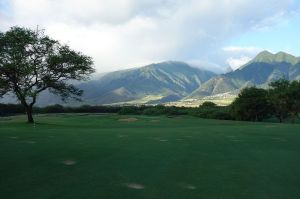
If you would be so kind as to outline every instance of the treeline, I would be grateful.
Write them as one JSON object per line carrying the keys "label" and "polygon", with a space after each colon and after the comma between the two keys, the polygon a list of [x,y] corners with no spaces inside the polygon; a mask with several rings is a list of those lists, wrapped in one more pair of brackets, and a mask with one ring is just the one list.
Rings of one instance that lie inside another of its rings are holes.
{"label": "treeline", "polygon": [[247,121],[253,121],[257,122],[264,121],[276,121],[281,122],[290,121],[294,123],[297,119],[300,120],[300,81],[289,81],[284,79],[280,79],[271,83],[267,89],[252,87],[243,89],[231,105],[225,107],[219,106],[211,102],[206,102],[196,108],[172,107],[157,106],[150,108],[144,108],[144,109],[129,107],[123,107],[120,112],[122,114],[133,114],[156,115],[164,114],[183,115],[191,115],[203,118],[212,119]]}
{"label": "treeline", "polygon": [[231,113],[236,120],[257,121],[262,121],[273,117],[277,118],[280,123],[288,119],[294,122],[299,119],[300,105],[300,81],[294,81],[290,82],[284,79],[280,79],[270,84],[268,89],[265,89],[253,87],[243,89],[235,100],[231,105]]}
{"label": "treeline", "polygon": [[120,111],[118,113],[122,115],[146,115],[150,116],[167,115],[188,115],[190,111],[193,108],[183,107],[167,106],[161,105],[157,105],[155,106],[126,106],[122,107]]}
{"label": "treeline", "polygon": [[[169,115],[169,116],[176,115],[190,115],[197,116],[205,118],[228,119],[233,119],[227,115],[227,107],[219,107],[210,102],[206,102],[198,108],[186,107],[164,106],[165,105],[148,106],[144,105],[140,106],[94,106],[86,105],[78,107],[67,107],[60,105],[53,105],[45,107],[35,107],[33,111],[36,114],[59,113],[114,113],[122,115],[146,115],[150,116]],[[21,105],[17,104],[0,104],[0,116],[6,116],[20,114],[25,114],[25,110]]]}
{"label": "treeline", "polygon": [[[36,114],[59,113],[117,113],[123,115],[151,115],[155,116],[160,115],[188,115],[193,108],[181,107],[170,107],[161,105],[151,106],[144,106],[146,105],[138,106],[95,106],[85,105],[78,107],[68,107],[57,104],[58,105],[53,105],[45,107],[35,107],[33,111]],[[20,114],[25,114],[25,111],[22,105],[18,104],[0,104],[0,116],[6,116]]]}
{"label": "treeline", "polygon": [[[54,105],[41,108],[41,107],[34,108],[34,113],[38,114],[53,113],[114,113],[124,115],[147,115],[151,116],[166,115],[170,116],[183,115],[188,115],[210,119],[228,120],[251,121],[273,121],[277,119],[279,122],[290,121],[294,122],[299,119],[300,105],[300,81],[295,81],[291,82],[281,79],[270,84],[268,89],[253,87],[243,89],[231,105],[223,107],[210,102],[205,102],[198,107],[180,107],[159,105],[153,106],[94,106],[86,105],[78,107],[65,107],[61,105]],[[11,104],[0,104],[0,116],[5,116],[25,113],[25,111],[21,105]]]}
{"label": "treeline", "polygon": [[169,116],[184,115],[189,115],[204,118],[211,119],[230,120],[234,120],[234,119],[230,113],[230,111],[229,107],[225,107],[219,106],[211,102],[204,102],[203,104],[198,107],[187,107],[165,106],[161,105],[153,106],[142,106],[138,107],[134,106],[128,106],[122,107],[120,111],[119,110],[119,114],[124,115],[145,115],[152,116],[165,115]]}
{"label": "treeline", "polygon": [[25,111],[22,105],[18,104],[0,104],[0,116],[6,116],[20,114],[24,114],[25,112]]}
{"label": "treeline", "polygon": [[[121,107],[113,106],[95,106],[85,105],[78,107],[67,107],[57,104],[58,105],[53,105],[45,107],[34,107],[32,111],[36,114],[57,113],[118,113],[121,109]],[[25,114],[25,111],[22,105],[18,104],[0,104],[0,116],[6,116],[20,114]]]}

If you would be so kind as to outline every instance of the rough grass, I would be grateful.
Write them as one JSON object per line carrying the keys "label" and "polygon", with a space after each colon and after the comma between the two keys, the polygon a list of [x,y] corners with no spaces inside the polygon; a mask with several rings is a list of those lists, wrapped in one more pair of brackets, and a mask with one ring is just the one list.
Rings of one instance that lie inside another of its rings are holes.
{"label": "rough grass", "polygon": [[61,198],[66,199],[84,198],[127,199],[148,199],[152,198],[181,199],[187,198],[221,199],[241,198],[252,199],[300,199],[300,125],[234,122],[225,121],[205,120],[189,117],[172,118],[131,116],[127,118],[137,118],[134,122],[120,122],[119,119],[127,119],[116,115],[85,115],[57,115],[37,116],[37,125],[29,125],[24,122],[25,118],[20,116],[0,120],[0,198],[33,199]]}

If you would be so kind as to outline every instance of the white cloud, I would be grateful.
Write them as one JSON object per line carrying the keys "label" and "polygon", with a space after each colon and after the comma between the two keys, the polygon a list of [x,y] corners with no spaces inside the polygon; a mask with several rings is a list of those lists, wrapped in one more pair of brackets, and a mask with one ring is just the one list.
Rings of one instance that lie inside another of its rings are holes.
{"label": "white cloud", "polygon": [[36,20],[36,16],[39,16],[39,21],[46,22],[56,23],[57,21],[69,23],[81,23],[85,24],[98,23],[117,24],[125,22],[141,12],[144,8],[153,9],[156,5],[160,5],[164,1],[128,0],[75,0],[29,0],[12,0],[12,4],[14,11],[14,17],[18,19],[22,18],[26,22],[30,23]]}
{"label": "white cloud", "polygon": [[191,60],[186,62],[188,63],[188,64],[194,67],[203,69],[212,71],[216,73],[223,73],[228,72],[228,68],[224,68],[224,67],[215,63],[209,62],[210,61],[196,60]]}
{"label": "white cloud", "polygon": [[251,54],[256,54],[263,50],[263,49],[256,47],[248,47],[232,46],[229,46],[221,48],[223,49],[223,51],[231,53],[240,53],[238,54],[242,53]]}
{"label": "white cloud", "polygon": [[227,59],[227,62],[233,70],[235,70],[247,63],[252,59],[252,58],[244,56],[243,56],[239,58],[235,58],[231,57]]}
{"label": "white cloud", "polygon": [[269,26],[288,16],[292,13],[291,7],[295,4],[293,0],[269,0],[263,1],[257,0],[136,0],[28,0],[10,0],[11,13],[0,22],[0,29],[5,30],[10,26],[15,25],[34,27],[38,25],[46,29],[46,33],[93,57],[95,61],[98,72],[102,72],[114,70],[166,60],[180,60],[184,61],[195,60],[205,60],[201,63],[207,63],[208,67],[214,70],[220,66],[225,65],[227,58],[238,59],[242,56],[251,57],[258,49],[251,47],[242,48],[238,47],[228,47],[222,48],[228,41],[236,36],[259,27]]}

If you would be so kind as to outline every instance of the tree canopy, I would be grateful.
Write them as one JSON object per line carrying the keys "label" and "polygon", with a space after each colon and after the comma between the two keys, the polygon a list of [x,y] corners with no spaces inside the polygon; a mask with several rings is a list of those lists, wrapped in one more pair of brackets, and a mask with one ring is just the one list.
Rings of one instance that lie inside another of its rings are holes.
{"label": "tree canopy", "polygon": [[261,121],[264,118],[268,115],[270,108],[268,101],[267,92],[266,90],[254,87],[249,87],[251,88],[246,88],[242,90],[238,96],[232,104],[232,110],[233,112],[239,120]]}
{"label": "tree canopy", "polygon": [[279,79],[269,84],[269,89],[255,88],[257,87],[246,88],[242,90],[231,106],[232,112],[234,116],[237,120],[243,120],[260,121],[270,116],[274,116],[278,118],[279,122],[283,122],[287,118],[291,118],[293,123],[298,116],[299,119],[300,107],[300,81],[290,81],[283,79]]}
{"label": "tree canopy", "polygon": [[298,113],[300,112],[300,81],[296,81],[290,82],[286,80],[282,79],[279,80],[271,83],[270,86],[271,88],[269,89],[271,102],[273,106],[273,110],[274,114],[279,120],[281,123],[287,116],[291,116],[292,120],[295,121],[295,118],[298,117]]}
{"label": "tree canopy", "polygon": [[90,74],[94,72],[93,63],[92,58],[81,53],[73,50],[67,45],[62,45],[59,41],[52,39],[46,35],[45,35],[43,30],[34,30],[18,27],[13,27],[5,33],[0,33],[0,97],[8,93],[14,93],[25,109],[30,123],[34,122],[32,115],[32,108],[36,101],[39,94],[46,90],[59,96],[64,100],[71,98],[78,99],[82,95],[82,91],[77,88],[70,83],[70,80],[86,80]]}

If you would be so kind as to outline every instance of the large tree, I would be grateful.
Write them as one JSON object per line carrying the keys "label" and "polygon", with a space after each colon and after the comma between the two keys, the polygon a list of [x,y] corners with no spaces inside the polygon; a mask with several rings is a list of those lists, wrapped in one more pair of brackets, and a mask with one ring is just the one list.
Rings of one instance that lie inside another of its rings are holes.
{"label": "large tree", "polygon": [[29,123],[33,123],[32,110],[39,94],[46,90],[60,96],[64,100],[71,98],[78,99],[82,95],[82,91],[75,87],[70,82],[70,80],[86,80],[90,74],[94,72],[93,63],[92,58],[70,49],[68,45],[63,45],[44,34],[44,31],[40,30],[34,30],[18,27],[13,27],[5,33],[0,33],[0,98],[6,94],[11,93],[15,94],[17,98],[23,106],[27,114]]}
{"label": "large tree", "polygon": [[242,90],[231,106],[232,107],[232,111],[235,117],[239,120],[257,121],[261,121],[269,115],[271,111],[270,110],[270,104],[268,98],[268,94],[266,90],[259,88],[253,87],[249,87],[251,88],[246,88]]}
{"label": "large tree", "polygon": [[300,105],[300,81],[294,81],[290,83],[289,93],[288,93],[290,101],[290,103],[288,107],[289,113],[291,114],[292,120],[294,123],[297,116],[299,120],[300,118],[299,119]]}
{"label": "large tree", "polygon": [[296,81],[290,82],[289,81],[284,79],[281,79],[271,83],[270,86],[271,87],[269,90],[271,101],[273,105],[274,109],[274,113],[275,115],[279,120],[281,123],[286,116],[290,116],[292,120],[292,122],[295,122],[296,117],[299,117],[300,107],[300,81]]}
{"label": "large tree", "polygon": [[280,123],[283,122],[284,119],[288,117],[288,107],[290,102],[289,95],[290,83],[288,80],[284,79],[279,79],[269,84],[270,87],[269,92],[270,103],[272,104],[272,111],[275,116],[276,117],[277,117]]}

